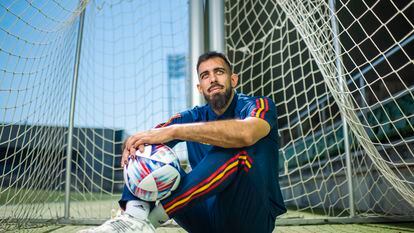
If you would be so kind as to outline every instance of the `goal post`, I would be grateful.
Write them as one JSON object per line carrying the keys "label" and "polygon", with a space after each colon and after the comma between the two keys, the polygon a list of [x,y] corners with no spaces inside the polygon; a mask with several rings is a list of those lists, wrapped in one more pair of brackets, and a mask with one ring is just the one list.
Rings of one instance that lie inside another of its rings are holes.
{"label": "goal post", "polygon": [[75,107],[76,99],[77,85],[79,74],[79,69],[81,52],[83,31],[85,16],[85,8],[83,8],[79,18],[79,24],[77,33],[77,37],[75,59],[74,64],[73,79],[71,89],[70,107],[67,140],[67,145],[66,152],[67,158],[66,158],[65,191],[65,199],[64,218],[67,219],[70,217],[70,200],[71,178],[72,157],[73,143],[73,135],[74,121]]}
{"label": "goal post", "polygon": [[[355,217],[354,198],[353,184],[352,173],[352,169],[350,148],[350,144],[348,130],[348,126],[345,115],[341,112],[341,120],[344,138],[343,142],[345,150],[344,149],[346,164],[346,176],[348,192],[349,214],[350,217]],[[335,57],[335,67],[341,92],[343,92],[346,87],[346,83],[343,77],[343,69],[341,65],[342,61],[341,50],[338,33],[338,23],[335,16],[336,9],[335,0],[329,0],[329,5],[331,22],[331,26],[333,35],[333,42]]]}

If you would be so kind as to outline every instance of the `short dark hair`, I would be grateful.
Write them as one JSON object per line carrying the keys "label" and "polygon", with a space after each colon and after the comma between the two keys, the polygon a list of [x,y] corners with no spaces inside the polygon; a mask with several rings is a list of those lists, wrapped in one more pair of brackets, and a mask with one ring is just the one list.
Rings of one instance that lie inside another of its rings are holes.
{"label": "short dark hair", "polygon": [[219,52],[213,51],[209,51],[211,52],[207,52],[199,56],[196,69],[197,69],[197,73],[199,68],[199,67],[201,63],[208,60],[213,58],[217,58],[217,57],[222,59],[228,67],[230,69],[230,73],[232,71],[232,67],[228,59],[225,54]]}

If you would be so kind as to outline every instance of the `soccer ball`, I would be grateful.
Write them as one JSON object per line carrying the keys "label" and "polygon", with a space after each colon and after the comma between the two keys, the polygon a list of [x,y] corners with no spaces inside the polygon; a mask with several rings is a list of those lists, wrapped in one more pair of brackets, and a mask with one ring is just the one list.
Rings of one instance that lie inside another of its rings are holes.
{"label": "soccer ball", "polygon": [[135,159],[129,159],[128,164],[124,168],[124,179],[127,187],[133,195],[145,201],[154,201],[161,200],[169,196],[178,186],[180,182],[180,166],[179,161],[174,151],[166,145],[147,145],[143,153],[138,150],[136,153]]}

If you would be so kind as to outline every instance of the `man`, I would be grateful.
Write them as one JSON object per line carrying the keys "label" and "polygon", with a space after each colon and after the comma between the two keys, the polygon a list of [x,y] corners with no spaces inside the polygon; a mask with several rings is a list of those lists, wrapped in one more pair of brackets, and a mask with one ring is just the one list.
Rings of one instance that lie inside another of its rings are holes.
{"label": "man", "polygon": [[[113,220],[109,220],[93,232],[118,232],[138,232],[146,227],[152,229],[148,222],[148,214],[152,224],[156,226],[172,217],[179,225],[189,232],[273,232],[276,216],[286,212],[278,181],[278,171],[277,118],[275,104],[268,97],[251,97],[236,93],[234,89],[238,82],[238,76],[232,72],[232,68],[225,55],[215,52],[208,52],[199,57],[197,68],[199,79],[198,89],[208,104],[185,111],[153,129],[135,134],[126,140],[121,165],[127,164],[128,156],[135,154],[136,150],[144,151],[144,144],[165,144],[173,147],[178,141],[186,141],[190,165],[194,169],[182,177],[179,187],[172,195],[156,204],[150,204],[137,199],[125,188],[120,203],[121,208],[125,209],[125,213]],[[150,206],[154,206],[150,214]]]}

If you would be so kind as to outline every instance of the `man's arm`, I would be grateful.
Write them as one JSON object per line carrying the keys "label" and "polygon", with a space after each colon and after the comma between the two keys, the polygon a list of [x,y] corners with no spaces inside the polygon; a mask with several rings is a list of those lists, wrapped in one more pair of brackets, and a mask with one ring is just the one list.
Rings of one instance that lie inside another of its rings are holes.
{"label": "man's arm", "polygon": [[172,125],[167,127],[157,128],[142,132],[139,132],[129,138],[126,143],[126,147],[123,154],[122,165],[127,161],[128,155],[135,154],[137,149],[143,151],[145,144],[153,144],[166,143],[172,140],[179,139],[177,140],[192,141],[210,144],[216,146],[227,148],[239,148],[252,145],[265,136],[270,132],[270,127],[269,123],[262,119],[254,117],[250,117],[240,120],[226,120],[209,122],[205,122],[181,124]]}
{"label": "man's arm", "polygon": [[195,123],[178,125],[173,126],[172,133],[174,138],[186,141],[194,141],[202,143],[205,143],[225,148],[239,148],[252,145],[265,136],[270,132],[270,125],[265,121],[261,119],[253,117],[249,117],[242,120],[227,120],[208,122]]}

